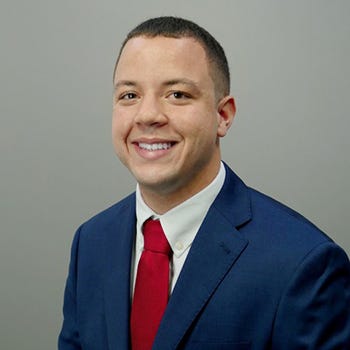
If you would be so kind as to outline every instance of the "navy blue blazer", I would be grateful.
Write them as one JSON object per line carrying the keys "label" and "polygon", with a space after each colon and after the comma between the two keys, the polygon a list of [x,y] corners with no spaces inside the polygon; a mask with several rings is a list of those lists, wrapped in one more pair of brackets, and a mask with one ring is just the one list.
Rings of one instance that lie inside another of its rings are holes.
{"label": "navy blue blazer", "polygon": [[[190,350],[228,349],[319,350],[350,349],[350,263],[345,253],[328,237],[300,215],[272,199],[246,186],[227,166],[226,180],[222,189],[212,205],[195,238],[182,271],[170,299],[155,340],[153,350],[183,349]],[[130,270],[135,232],[135,193],[123,200],[89,220],[78,229],[73,242],[71,258],[64,299],[64,319],[59,341],[59,350],[125,350],[130,348],[129,331],[130,297]]]}

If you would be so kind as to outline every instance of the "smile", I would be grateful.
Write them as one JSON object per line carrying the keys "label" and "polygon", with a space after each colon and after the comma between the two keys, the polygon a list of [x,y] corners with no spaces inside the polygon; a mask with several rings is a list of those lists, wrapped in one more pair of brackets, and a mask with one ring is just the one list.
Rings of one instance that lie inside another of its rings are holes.
{"label": "smile", "polygon": [[150,151],[166,150],[172,147],[173,143],[170,142],[166,143],[154,143],[150,144],[142,142],[138,143],[138,145],[140,148],[145,150]]}

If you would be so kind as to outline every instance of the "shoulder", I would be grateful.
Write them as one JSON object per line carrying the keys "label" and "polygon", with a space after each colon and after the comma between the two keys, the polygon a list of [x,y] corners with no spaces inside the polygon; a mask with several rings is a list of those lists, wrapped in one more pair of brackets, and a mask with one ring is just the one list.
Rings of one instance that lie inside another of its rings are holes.
{"label": "shoulder", "polygon": [[135,193],[131,193],[131,194],[109,207],[98,213],[89,219],[81,225],[79,229],[80,233],[84,232],[100,232],[106,229],[109,229],[111,225],[116,225],[118,222],[121,223],[125,220],[129,220],[134,215],[135,211]]}
{"label": "shoulder", "polygon": [[249,242],[250,247],[258,256],[260,252],[264,256],[272,254],[275,258],[279,256],[282,260],[289,256],[293,257],[298,260],[319,245],[325,243],[334,243],[331,238],[320,229],[301,214],[269,196],[247,186],[232,170],[227,167],[227,176],[226,183],[223,188],[216,206],[220,211],[238,230]]}
{"label": "shoulder", "polygon": [[296,211],[267,195],[262,193],[257,190],[247,186],[232,170],[227,167],[227,176],[226,181],[216,205],[222,214],[237,227],[237,222],[240,231],[246,234],[246,238],[250,241],[256,240],[260,243],[268,242],[278,244],[303,246],[314,245],[332,240],[315,225]]}
{"label": "shoulder", "polygon": [[298,266],[303,266],[302,262],[307,262],[309,259],[320,262],[329,260],[333,253],[348,264],[347,256],[342,249],[325,233],[315,225],[299,213],[272,198],[253,189],[249,189],[251,202],[252,219],[239,230],[249,242],[249,248],[247,251],[251,256],[253,260],[260,260],[259,264],[264,265],[269,264],[271,269],[277,269],[288,279],[294,273],[293,271],[299,270]]}
{"label": "shoulder", "polygon": [[253,221],[261,227],[267,229],[271,232],[281,231],[284,238],[291,236],[294,241],[298,239],[300,243],[305,242],[309,240],[321,243],[332,240],[314,224],[298,212],[278,201],[254,189],[249,188]]}

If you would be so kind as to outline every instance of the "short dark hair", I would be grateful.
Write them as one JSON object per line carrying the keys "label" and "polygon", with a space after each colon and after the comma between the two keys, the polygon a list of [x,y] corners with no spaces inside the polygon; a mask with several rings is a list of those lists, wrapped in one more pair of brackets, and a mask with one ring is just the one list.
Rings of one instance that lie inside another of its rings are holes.
{"label": "short dark hair", "polygon": [[230,74],[227,59],[224,50],[217,40],[207,31],[195,23],[189,20],[177,17],[167,16],[163,16],[146,20],[137,26],[127,34],[126,38],[122,44],[115,67],[115,71],[119,60],[120,56],[125,45],[130,39],[141,36],[150,37],[162,36],[172,38],[180,38],[185,37],[192,38],[199,42],[205,50],[214,83],[218,94],[223,95],[228,95],[230,90]]}

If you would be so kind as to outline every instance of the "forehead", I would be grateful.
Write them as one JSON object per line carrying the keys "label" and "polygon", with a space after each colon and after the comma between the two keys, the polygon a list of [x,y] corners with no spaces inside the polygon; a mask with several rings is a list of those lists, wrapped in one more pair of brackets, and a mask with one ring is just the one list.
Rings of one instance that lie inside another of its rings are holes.
{"label": "forehead", "polygon": [[177,74],[184,75],[190,79],[211,79],[210,77],[207,57],[205,51],[200,43],[194,39],[185,37],[179,38],[171,38],[160,36],[150,38],[141,36],[130,39],[125,45],[120,55],[115,74],[115,80],[136,78],[140,76],[152,75],[152,77],[166,75]]}

